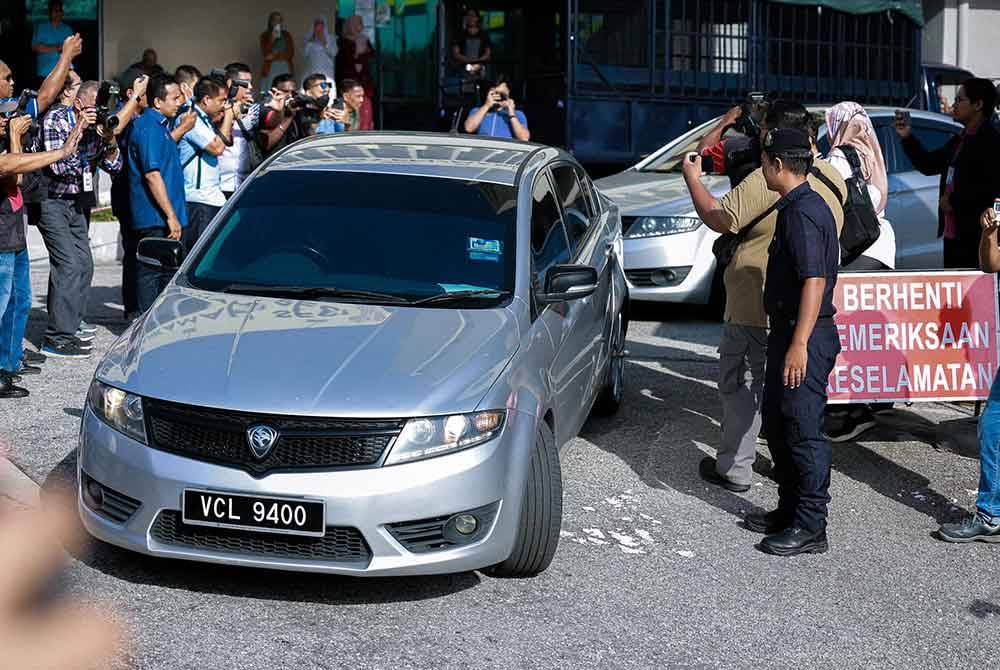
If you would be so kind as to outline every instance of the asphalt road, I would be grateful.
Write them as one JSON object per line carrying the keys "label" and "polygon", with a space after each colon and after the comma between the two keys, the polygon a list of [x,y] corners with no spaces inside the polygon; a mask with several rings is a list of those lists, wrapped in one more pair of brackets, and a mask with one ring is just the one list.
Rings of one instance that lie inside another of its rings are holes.
{"label": "asphalt road", "polygon": [[[628,397],[618,417],[593,421],[562,452],[565,487],[564,537],[550,570],[533,580],[498,580],[476,573],[429,578],[364,580],[242,569],[151,559],[99,544],[73,558],[64,580],[66,591],[98,603],[129,626],[132,640],[119,656],[121,667],[150,668],[655,668],[948,668],[997,667],[993,641],[1000,617],[999,546],[943,544],[930,536],[940,521],[957,517],[972,502],[978,474],[968,410],[938,404],[896,409],[859,442],[835,447],[829,553],[783,560],[754,550],[757,537],[739,525],[746,511],[774,506],[777,488],[761,474],[749,494],[736,495],[705,485],[697,476],[697,463],[717,442],[720,411],[715,389],[717,324],[701,320],[696,312],[666,307],[642,310],[631,334]],[[44,376],[29,379],[30,399],[0,404],[0,422],[13,461],[48,493],[72,484],[76,435],[87,386],[98,359],[47,363]],[[92,320],[101,325],[96,350],[105,350],[120,331],[116,268],[98,268],[92,300]],[[45,270],[34,272],[37,304],[44,296]],[[37,340],[43,325],[36,310],[29,332]],[[771,462],[761,447],[757,471],[766,474]]]}

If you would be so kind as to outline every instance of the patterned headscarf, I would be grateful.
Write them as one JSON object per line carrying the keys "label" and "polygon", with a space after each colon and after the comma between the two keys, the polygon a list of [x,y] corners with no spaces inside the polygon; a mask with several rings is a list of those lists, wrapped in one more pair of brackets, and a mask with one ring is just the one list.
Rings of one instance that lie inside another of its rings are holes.
{"label": "patterned headscarf", "polygon": [[886,207],[888,196],[888,177],[883,155],[877,135],[870,118],[865,110],[860,104],[853,102],[841,102],[829,109],[826,114],[826,122],[831,144],[831,150],[843,145],[849,145],[857,151],[860,160],[862,175],[866,182],[876,188],[881,195],[877,213],[881,214]]}

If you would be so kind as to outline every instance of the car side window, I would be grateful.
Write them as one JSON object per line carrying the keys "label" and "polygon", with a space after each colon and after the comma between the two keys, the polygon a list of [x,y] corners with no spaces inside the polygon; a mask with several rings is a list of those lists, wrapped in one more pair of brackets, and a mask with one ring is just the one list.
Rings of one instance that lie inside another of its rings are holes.
{"label": "car side window", "polygon": [[571,255],[561,219],[558,203],[547,178],[543,176],[536,183],[533,190],[533,198],[531,216],[531,243],[536,286],[540,291],[544,284],[544,277],[549,268],[555,265],[568,263]]}
{"label": "car side window", "polygon": [[595,220],[600,217],[603,210],[599,198],[596,188],[584,170],[580,167],[576,166],[576,170],[577,176],[583,186],[593,216]]}
{"label": "car side window", "polygon": [[[913,126],[913,134],[927,151],[939,149],[957,134],[955,130],[939,125],[926,124],[915,122]],[[895,154],[896,158],[896,172],[907,172],[915,169],[903,150],[897,134],[893,133],[896,144]]]}
{"label": "car side window", "polygon": [[592,219],[592,213],[585,190],[573,167],[569,165],[562,165],[554,168],[552,172],[565,217],[564,221],[571,248],[574,254],[588,232]]}

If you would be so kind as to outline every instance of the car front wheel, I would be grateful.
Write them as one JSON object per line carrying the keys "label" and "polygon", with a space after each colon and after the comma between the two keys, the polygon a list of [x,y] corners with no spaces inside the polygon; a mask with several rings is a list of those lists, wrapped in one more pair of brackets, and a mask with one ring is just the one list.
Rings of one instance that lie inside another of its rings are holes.
{"label": "car front wheel", "polygon": [[498,577],[532,577],[542,572],[550,565],[558,545],[562,514],[562,486],[559,456],[552,431],[546,423],[541,422],[532,452],[523,495],[519,526],[513,551],[506,560],[487,569],[487,574]]}

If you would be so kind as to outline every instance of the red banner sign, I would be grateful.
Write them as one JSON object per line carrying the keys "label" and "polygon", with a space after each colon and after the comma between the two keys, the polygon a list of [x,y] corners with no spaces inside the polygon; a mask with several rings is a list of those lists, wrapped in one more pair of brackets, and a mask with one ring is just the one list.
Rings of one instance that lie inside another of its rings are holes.
{"label": "red banner sign", "polygon": [[987,398],[998,367],[998,300],[996,275],[970,271],[931,271],[927,272],[847,273],[839,275],[835,292],[836,320],[842,351],[829,378],[829,403],[982,400]]}

